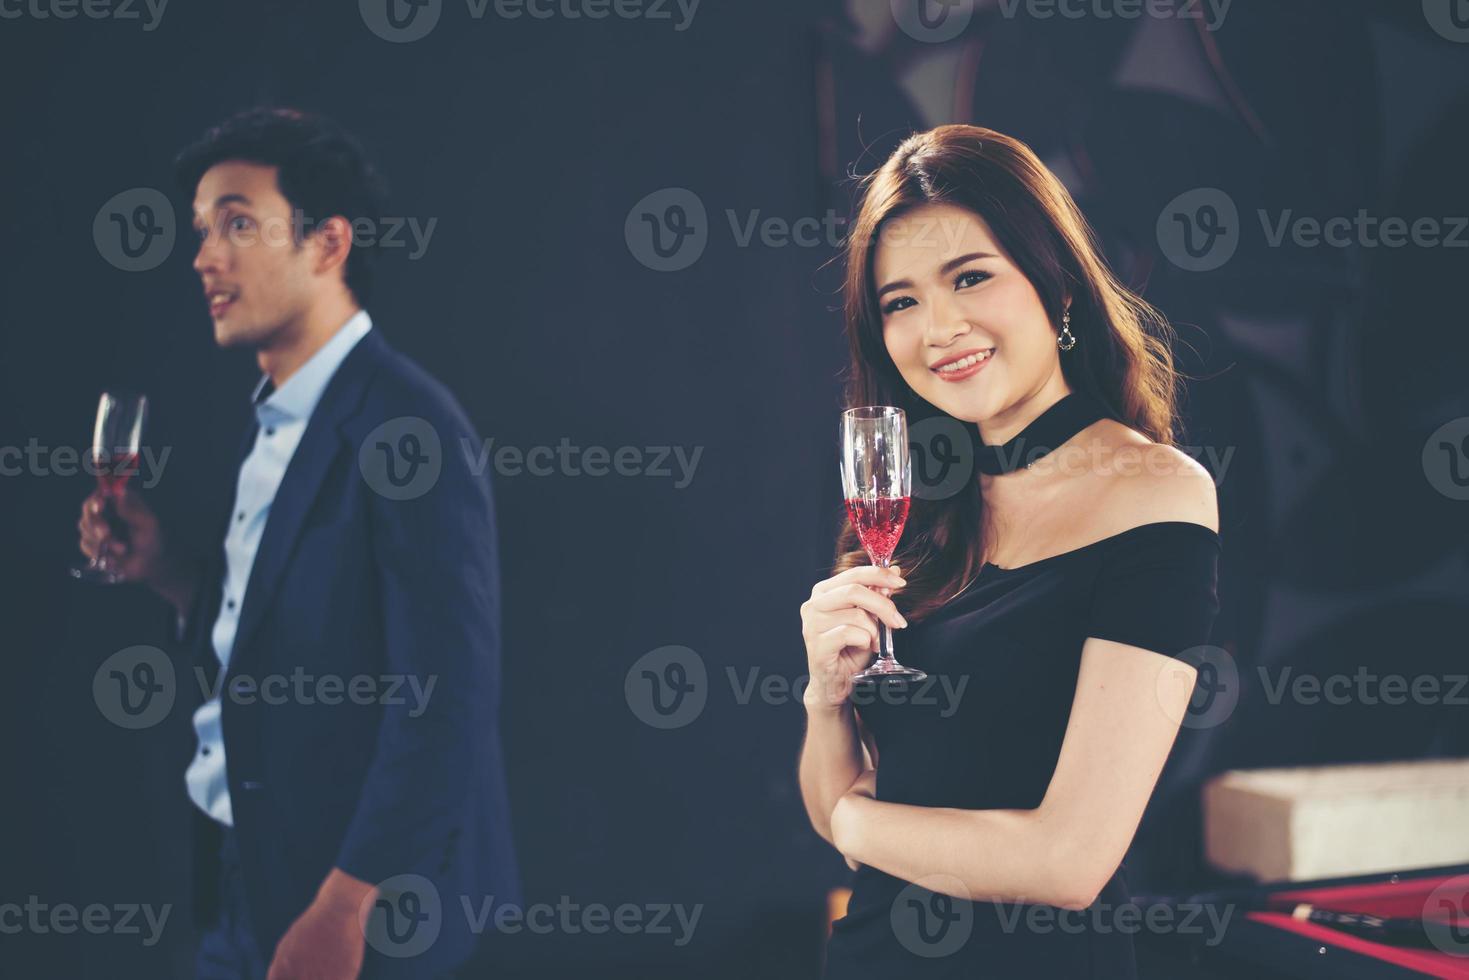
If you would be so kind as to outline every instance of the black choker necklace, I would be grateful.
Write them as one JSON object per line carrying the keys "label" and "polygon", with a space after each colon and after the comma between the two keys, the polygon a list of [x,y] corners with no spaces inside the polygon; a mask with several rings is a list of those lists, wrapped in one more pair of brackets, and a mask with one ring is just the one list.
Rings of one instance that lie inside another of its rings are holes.
{"label": "black choker necklace", "polygon": [[986,445],[981,440],[977,426],[969,426],[977,468],[981,473],[996,475],[1028,467],[1088,426],[1109,414],[1097,398],[1086,392],[1076,390],[1065,396],[1037,417],[1013,438],[1001,445]]}

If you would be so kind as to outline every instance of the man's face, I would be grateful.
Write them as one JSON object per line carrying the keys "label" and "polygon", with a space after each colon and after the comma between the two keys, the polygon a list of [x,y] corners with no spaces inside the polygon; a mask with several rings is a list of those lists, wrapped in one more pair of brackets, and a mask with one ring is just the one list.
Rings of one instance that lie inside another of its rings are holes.
{"label": "man's face", "polygon": [[312,273],[318,250],[312,237],[298,243],[290,204],[277,187],[277,167],[242,161],[222,161],[204,172],[195,192],[193,224],[200,243],[193,265],[199,274],[214,325],[216,342],[221,346],[264,346],[301,317],[319,283]]}

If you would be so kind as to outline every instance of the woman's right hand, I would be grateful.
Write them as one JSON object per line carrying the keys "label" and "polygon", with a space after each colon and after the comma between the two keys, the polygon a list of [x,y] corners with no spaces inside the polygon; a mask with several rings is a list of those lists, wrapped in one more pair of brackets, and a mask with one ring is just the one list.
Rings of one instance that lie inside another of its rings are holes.
{"label": "woman's right hand", "polygon": [[806,647],[810,680],[806,695],[809,706],[834,707],[844,704],[850,696],[853,684],[852,677],[871,663],[878,649],[878,619],[895,630],[908,625],[888,595],[906,584],[897,565],[887,569],[869,565],[850,568],[815,584],[809,599],[801,605],[802,633]]}

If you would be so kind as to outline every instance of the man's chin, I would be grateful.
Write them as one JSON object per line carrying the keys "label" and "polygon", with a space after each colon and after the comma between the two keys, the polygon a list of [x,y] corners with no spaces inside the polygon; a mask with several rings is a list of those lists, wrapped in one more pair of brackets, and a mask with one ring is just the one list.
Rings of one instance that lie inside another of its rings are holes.
{"label": "man's chin", "polygon": [[236,323],[231,323],[229,318],[214,320],[214,334],[217,346],[224,348],[229,348],[255,345],[256,337],[246,326]]}

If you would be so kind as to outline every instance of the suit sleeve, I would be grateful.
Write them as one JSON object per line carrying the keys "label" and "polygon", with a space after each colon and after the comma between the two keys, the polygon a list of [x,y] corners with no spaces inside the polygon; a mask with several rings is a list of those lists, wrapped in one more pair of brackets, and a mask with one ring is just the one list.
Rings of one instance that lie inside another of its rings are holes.
{"label": "suit sleeve", "polygon": [[441,471],[428,489],[407,499],[392,499],[367,487],[373,517],[372,546],[379,584],[380,618],[389,672],[414,679],[427,692],[426,705],[411,697],[384,707],[374,758],[338,857],[338,868],[373,884],[403,873],[431,873],[436,865],[447,866],[465,817],[474,767],[485,763],[479,747],[499,718],[500,599],[496,528],[489,474],[472,472],[462,439],[475,439],[468,421],[443,414],[430,423],[438,436]]}

